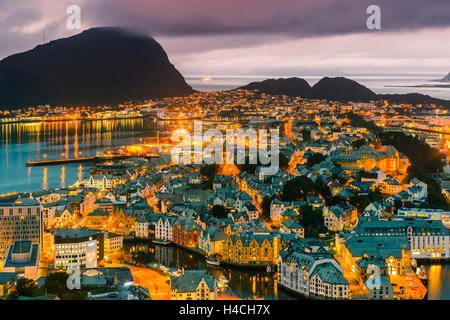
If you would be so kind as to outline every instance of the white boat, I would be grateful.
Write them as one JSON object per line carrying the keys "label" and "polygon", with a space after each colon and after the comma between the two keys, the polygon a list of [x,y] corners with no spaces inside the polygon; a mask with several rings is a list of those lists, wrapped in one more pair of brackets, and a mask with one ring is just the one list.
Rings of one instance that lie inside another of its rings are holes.
{"label": "white boat", "polygon": [[215,256],[208,256],[206,259],[206,261],[208,264],[217,266],[220,265],[220,260]]}
{"label": "white boat", "polygon": [[170,244],[170,241],[166,239],[154,239],[151,241],[155,244],[166,245]]}

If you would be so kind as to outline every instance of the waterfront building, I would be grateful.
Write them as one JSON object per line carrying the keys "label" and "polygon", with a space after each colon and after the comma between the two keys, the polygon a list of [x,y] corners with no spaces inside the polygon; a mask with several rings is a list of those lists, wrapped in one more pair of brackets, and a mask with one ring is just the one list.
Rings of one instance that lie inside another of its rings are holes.
{"label": "waterfront building", "polygon": [[173,241],[173,228],[178,218],[177,216],[173,215],[164,215],[158,219],[155,225],[155,238],[160,240],[164,240]]}
{"label": "waterfront building", "polygon": [[222,255],[223,248],[223,242],[227,239],[228,235],[223,231],[219,228],[215,226],[212,226],[200,232],[198,247],[202,250],[209,254],[213,254]]}
{"label": "waterfront building", "polygon": [[113,187],[113,175],[111,174],[92,174],[84,180],[84,186],[88,188],[95,188],[99,190],[111,190]]}
{"label": "waterfront building", "polygon": [[[135,234],[136,238],[141,239],[148,239],[149,237],[150,225],[150,221],[147,215],[143,215],[136,219]],[[156,226],[155,228],[155,235],[156,233]]]}
{"label": "waterfront building", "polygon": [[397,214],[394,218],[407,219],[414,219],[435,220],[439,220],[443,223],[446,228],[450,228],[450,211],[447,211],[439,209],[417,208],[403,208],[398,209]]}
{"label": "waterfront building", "polygon": [[216,280],[210,276],[206,275],[204,271],[200,270],[183,270],[182,274],[178,276],[171,276],[170,281],[170,300],[217,300],[217,291],[218,289]]}
{"label": "waterfront building", "polygon": [[4,259],[7,253],[8,247],[16,241],[23,240],[31,240],[35,244],[42,245],[43,232],[42,205],[35,199],[22,198],[19,196],[14,199],[9,199],[6,201],[0,201],[0,259]]}
{"label": "waterfront building", "polygon": [[40,244],[35,244],[30,240],[20,240],[14,242],[14,244],[9,247],[6,258],[4,260],[2,272],[7,272],[21,274],[26,278],[35,280],[38,279],[38,272],[40,253]]}
{"label": "waterfront building", "polygon": [[97,262],[103,259],[104,250],[102,233],[88,229],[60,229],[53,232],[54,242],[54,254],[55,268],[71,269],[84,268],[92,268],[97,267]]}
{"label": "waterfront building", "polygon": [[349,283],[344,277],[342,268],[328,249],[325,243],[314,239],[297,239],[290,243],[280,252],[277,263],[278,272],[277,277],[278,285],[289,289],[300,294],[307,296],[315,296],[334,299],[348,299],[349,295]]}
{"label": "waterfront building", "polygon": [[223,242],[223,251],[222,256],[224,260],[233,263],[242,264],[271,265],[276,264],[280,250],[291,241],[299,237],[296,233],[284,233],[272,231],[270,232],[252,232],[246,231],[232,234]]}
{"label": "waterfront building", "polygon": [[412,266],[410,245],[405,237],[397,236],[388,237],[376,236],[359,236],[352,234],[345,240],[337,240],[341,242],[335,246],[338,248],[338,254],[343,257],[344,261],[350,268],[350,270],[356,274],[357,270],[357,261],[363,258],[374,257],[383,259],[386,263],[389,275],[402,275]]}
{"label": "waterfront building", "polygon": [[407,240],[410,246],[411,254],[414,259],[428,259],[437,260],[450,258],[450,232],[440,220],[396,220],[392,221],[371,219],[369,220],[362,220],[355,229],[355,234],[360,237],[371,237],[375,238],[380,237],[402,237]]}
{"label": "waterfront building", "polygon": [[172,241],[177,244],[182,246],[189,247],[194,247],[198,245],[199,234],[202,230],[201,226],[196,223],[192,219],[183,217],[178,217],[178,218],[172,228]]}

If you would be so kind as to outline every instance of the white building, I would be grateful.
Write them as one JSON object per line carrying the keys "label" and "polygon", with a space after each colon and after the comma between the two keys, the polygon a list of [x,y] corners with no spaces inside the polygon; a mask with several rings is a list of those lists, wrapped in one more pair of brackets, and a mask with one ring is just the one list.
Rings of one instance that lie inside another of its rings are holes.
{"label": "white building", "polygon": [[173,241],[172,230],[172,228],[176,220],[175,216],[168,215],[165,217],[159,218],[155,226],[155,237],[156,239]]}
{"label": "white building", "polygon": [[446,211],[439,209],[417,208],[400,208],[397,212],[397,218],[405,219],[406,218],[418,219],[433,220],[439,220],[443,223],[446,228],[450,228],[450,211]]}
{"label": "white building", "polygon": [[60,229],[53,232],[54,242],[55,268],[71,269],[84,268],[92,268],[97,267],[98,255],[98,246],[99,244],[97,239],[98,235],[96,231],[85,229]]}
{"label": "white building", "polygon": [[88,188],[96,188],[100,190],[112,189],[113,187],[113,177],[114,176],[110,175],[91,174],[89,177],[84,180],[84,186]]}
{"label": "white building", "polygon": [[150,223],[150,222],[145,215],[143,215],[136,220],[135,230],[135,234],[136,238],[142,239],[146,239],[149,237]]}
{"label": "white building", "polygon": [[355,230],[356,236],[381,237],[399,237],[403,236],[407,238],[410,245],[411,253],[412,258],[419,259],[428,259],[437,260],[450,258],[450,232],[440,220],[417,220],[396,220],[392,221],[384,220],[361,221]]}

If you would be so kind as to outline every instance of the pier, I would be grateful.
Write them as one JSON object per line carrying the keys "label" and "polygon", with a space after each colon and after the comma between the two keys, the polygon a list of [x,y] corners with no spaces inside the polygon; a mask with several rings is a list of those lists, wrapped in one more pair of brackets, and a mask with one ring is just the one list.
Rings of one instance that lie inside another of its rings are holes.
{"label": "pier", "polygon": [[133,156],[120,156],[104,157],[94,156],[92,157],[75,158],[65,159],[42,160],[40,161],[27,161],[26,164],[27,167],[41,166],[45,166],[58,165],[70,163],[93,162],[99,162],[111,160],[121,160],[126,159],[131,157]]}

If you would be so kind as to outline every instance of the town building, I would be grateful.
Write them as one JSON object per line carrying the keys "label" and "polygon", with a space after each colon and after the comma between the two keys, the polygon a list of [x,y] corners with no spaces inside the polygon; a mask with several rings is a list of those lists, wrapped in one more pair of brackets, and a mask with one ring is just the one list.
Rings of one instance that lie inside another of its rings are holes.
{"label": "town building", "polygon": [[8,247],[12,245],[15,241],[24,240],[31,240],[35,244],[41,245],[43,236],[43,224],[42,213],[43,209],[41,204],[35,199],[22,198],[19,196],[13,200],[0,201],[0,259],[4,259],[7,253]]}
{"label": "town building", "polygon": [[14,244],[9,247],[6,258],[5,258],[2,271],[7,272],[22,274],[26,278],[36,280],[38,277],[38,273],[40,253],[40,244],[35,244],[30,240],[20,240],[14,242]]}
{"label": "town building", "polygon": [[104,252],[103,241],[103,235],[95,230],[85,229],[60,229],[53,232],[54,242],[54,254],[55,268],[69,269],[86,268],[92,268],[97,267],[97,262],[103,259]]}
{"label": "town building", "polygon": [[210,276],[206,275],[204,271],[200,270],[183,270],[182,274],[178,276],[172,276],[170,279],[170,300],[217,300],[217,281]]}

